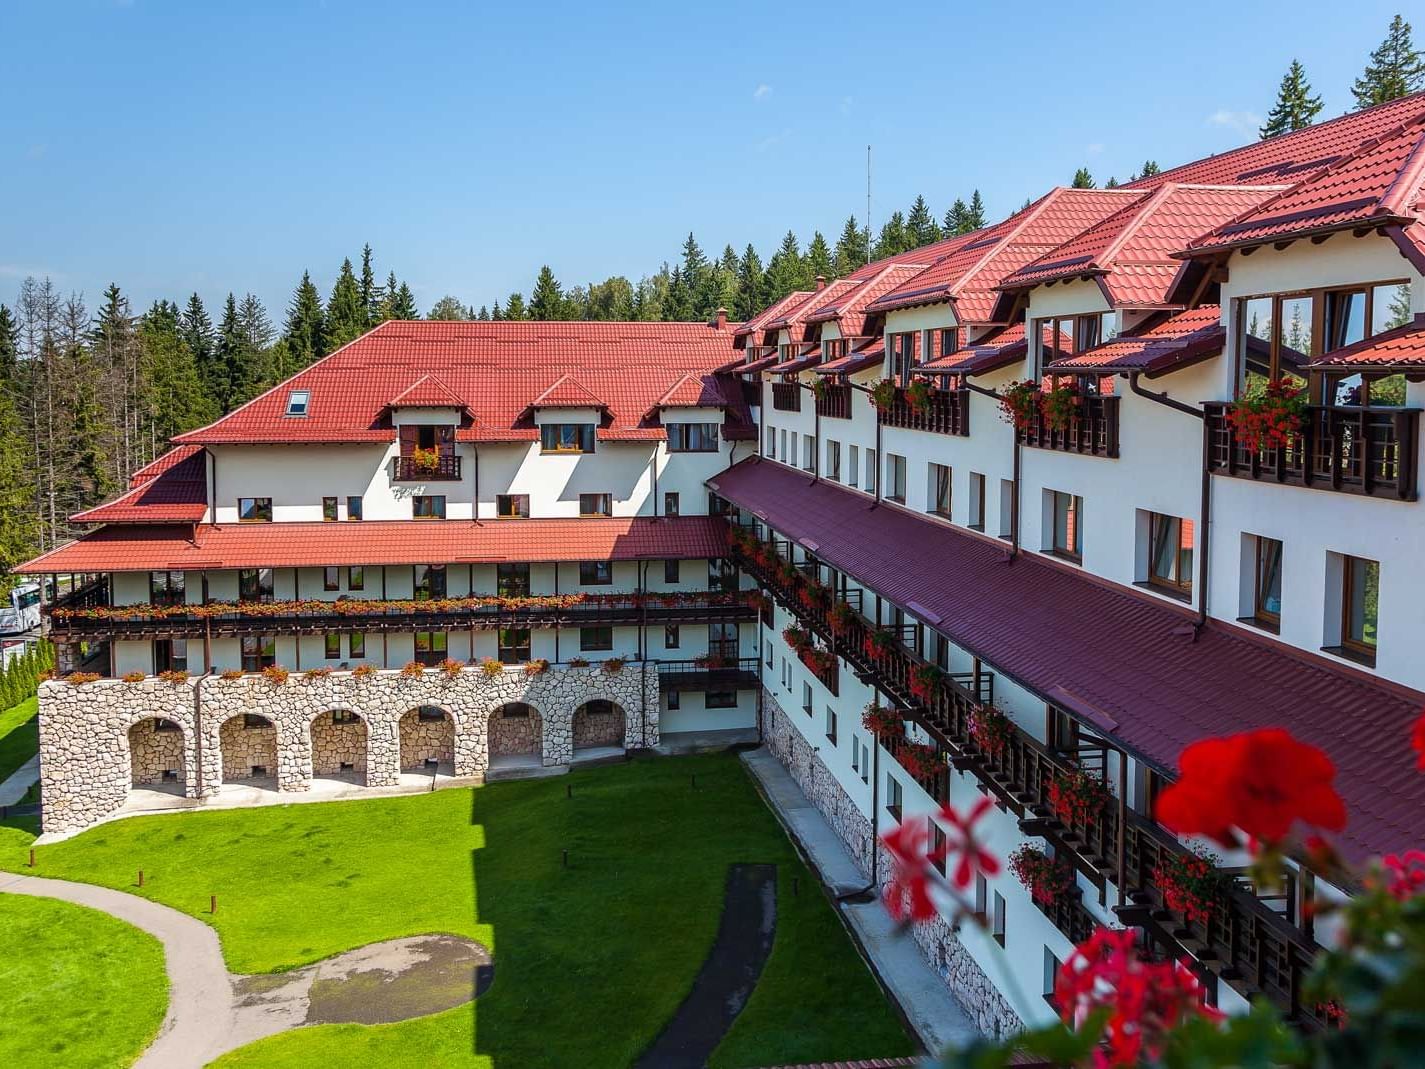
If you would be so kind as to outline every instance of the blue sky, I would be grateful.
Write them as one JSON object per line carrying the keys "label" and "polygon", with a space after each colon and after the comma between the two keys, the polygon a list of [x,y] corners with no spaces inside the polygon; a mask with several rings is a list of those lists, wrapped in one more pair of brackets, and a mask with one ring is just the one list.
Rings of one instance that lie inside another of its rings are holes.
{"label": "blue sky", "polygon": [[104,0],[0,0],[0,301],[10,303],[24,274],[46,274],[93,302],[112,279],[142,308],[159,295],[181,300],[195,290],[212,306],[230,290],[259,294],[277,322],[304,267],[326,293],[343,257],[371,242],[378,271],[409,279],[423,309],[447,292],[477,306],[528,288],[543,262],[567,285],[622,273],[635,278],[675,255],[690,228],[710,253],[753,242],[766,257],[790,226],[804,242],[820,227],[832,241],[848,214],[865,215],[865,145],[874,145],[874,223],[923,192],[936,214],[978,186],[995,218],[1087,165],[1098,179],[1124,178],[1149,157],[1167,166],[1251,140],[1293,55],[1302,60],[1331,117],[1351,106],[1349,89],[1400,1],[1339,3],[1055,4],[604,4],[415,2]]}

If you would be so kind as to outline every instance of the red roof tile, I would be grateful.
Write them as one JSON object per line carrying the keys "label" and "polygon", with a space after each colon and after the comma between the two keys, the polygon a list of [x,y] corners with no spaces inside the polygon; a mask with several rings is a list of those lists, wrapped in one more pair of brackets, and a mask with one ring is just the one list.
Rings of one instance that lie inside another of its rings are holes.
{"label": "red roof tile", "polygon": [[426,374],[419,378],[389,402],[389,407],[432,408],[450,408],[465,409],[463,402],[434,374]]}
{"label": "red roof tile", "polygon": [[898,605],[909,608],[991,668],[1078,715],[1089,716],[1132,750],[1165,769],[1173,769],[1182,748],[1205,737],[1280,725],[1328,752],[1339,768],[1336,782],[1352,816],[1340,843],[1352,859],[1416,843],[1425,806],[1425,781],[1401,749],[1425,696],[1211,619],[1193,641],[1191,611],[1026,553],[1010,564],[1005,544],[927,519],[828,482],[809,485],[803,474],[770,461],[743,462],[707,482],[711,488]]}
{"label": "red roof tile", "polygon": [[766,370],[770,372],[781,374],[792,374],[815,367],[820,363],[822,356],[821,346],[813,344],[805,348],[801,355],[774,365]]}
{"label": "red roof tile", "polygon": [[467,521],[373,521],[203,525],[198,528],[196,544],[187,538],[188,528],[155,527],[105,527],[32,560],[15,570],[25,574],[202,569],[519,561],[544,562],[585,560],[698,559],[723,555],[726,543],[726,524],[718,517],[689,516],[666,518],[595,518],[487,520],[477,525]]}
{"label": "red roof tile", "polygon": [[571,374],[566,373],[558,378],[546,389],[530,402],[530,408],[591,408],[602,409],[606,407],[605,403]]}
{"label": "red roof tile", "polygon": [[1375,336],[1331,352],[1311,362],[1308,366],[1315,368],[1338,368],[1351,371],[1366,369],[1377,370],[1418,369],[1425,366],[1425,315],[1417,315],[1413,321]]}
{"label": "red roof tile", "polygon": [[813,295],[813,291],[793,291],[770,305],[751,319],[738,326],[734,332],[735,346],[741,349],[746,343],[746,339],[751,335],[764,329],[764,325],[790,311]]}
{"label": "red roof tile", "polygon": [[154,460],[133,472],[128,485],[133,488],[166,471],[197,453],[201,451],[201,446],[183,445],[172,448]]}
{"label": "red roof tile", "polygon": [[[881,267],[852,291],[841,296],[836,301],[822,306],[807,317],[807,325],[836,321],[841,337],[851,337],[863,334],[867,317],[866,310],[869,305],[885,294],[908,282],[927,268],[925,263],[889,263]],[[968,243],[972,235],[964,235],[956,247]]]}
{"label": "red roof tile", "polygon": [[1106,343],[1071,356],[1053,360],[1048,370],[1067,372],[1086,371],[1138,371],[1154,377],[1220,354],[1225,344],[1225,330],[1221,323],[1220,306],[1206,305],[1193,310],[1180,312],[1140,332],[1121,334]]}
{"label": "red roof tile", "polygon": [[786,329],[793,330],[817,311],[848,296],[850,292],[863,283],[850,277],[836,280],[813,292],[808,299],[787,310],[781,315],[773,319],[768,320],[762,329],[768,332]]}
{"label": "red roof tile", "polygon": [[[532,440],[536,435],[528,416],[530,405],[544,393],[549,401],[589,403],[588,396],[597,399],[609,410],[599,437],[609,440],[654,440],[662,433],[645,418],[657,401],[682,375],[704,373],[728,362],[733,354],[731,334],[700,323],[390,321],[381,325],[211,425],[178,437],[185,444],[394,441],[388,403],[435,368],[442,384],[470,410],[471,426],[459,428],[457,441]],[[285,417],[286,397],[293,388],[311,391],[308,416]],[[552,385],[571,374],[588,397],[575,397],[573,389],[550,393]]]}
{"label": "red roof tile", "polygon": [[689,375],[682,376],[657,402],[655,407],[720,407],[726,404],[727,400],[714,377],[710,375]]}
{"label": "red roof tile", "polygon": [[1025,327],[1022,321],[993,334],[988,338],[920,365],[917,370],[940,374],[960,374],[971,375],[982,374],[1010,366],[1024,359],[1028,352]]}
{"label": "red roof tile", "polygon": [[878,335],[862,347],[846,355],[817,366],[814,370],[819,374],[853,374],[880,365],[884,362],[885,344],[883,335]]}
{"label": "red roof tile", "polygon": [[207,492],[206,452],[200,447],[184,446],[175,449],[135,473],[131,480],[133,488],[114,500],[69,517],[74,523],[163,523],[194,524],[202,521],[206,512]]}

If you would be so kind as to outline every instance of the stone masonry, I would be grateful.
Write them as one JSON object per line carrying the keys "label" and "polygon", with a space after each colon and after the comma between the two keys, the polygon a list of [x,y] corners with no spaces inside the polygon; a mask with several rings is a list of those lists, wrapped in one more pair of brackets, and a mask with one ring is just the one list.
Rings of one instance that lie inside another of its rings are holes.
{"label": "stone masonry", "polygon": [[[195,800],[213,795],[226,778],[248,778],[253,764],[266,764],[280,791],[307,791],[314,775],[363,772],[367,787],[398,784],[402,764],[419,766],[425,756],[409,761],[402,754],[402,717],[423,705],[443,710],[452,722],[439,737],[440,722],[426,721],[407,738],[411,747],[436,746],[432,755],[453,762],[455,776],[482,780],[489,764],[492,714],[506,703],[524,702],[535,710],[534,734],[523,736],[532,753],[536,737],[544,766],[566,765],[572,758],[574,711],[590,700],[605,699],[622,709],[622,745],[629,749],[656,747],[659,739],[659,696],[656,666],[632,661],[613,674],[596,665],[526,674],[521,665],[492,676],[475,666],[451,675],[433,668],[414,678],[393,670],[362,677],[350,672],[295,674],[280,684],[255,674],[229,680],[214,675],[172,684],[152,678],[134,684],[110,679],[75,686],[59,679],[43,683],[39,689],[41,782],[44,832],[77,831],[123,806],[137,771],[146,776],[173,766],[181,749],[180,777],[175,786]],[[261,716],[273,725],[270,763],[251,757],[257,740],[234,742],[247,713]],[[172,721],[179,730],[158,732],[140,727],[133,737],[143,739],[136,759],[129,728],[153,717]]]}
{"label": "stone masonry", "polygon": [[[845,844],[860,871],[870,879],[871,823],[794,725],[794,716],[781,708],[771,693],[763,690],[763,729],[767,745]],[[912,925],[912,934],[920,950],[985,1035],[995,1037],[1023,1030],[1020,1018],[958,938],[953,926],[939,915],[931,921]],[[879,847],[878,888],[883,894],[893,868],[886,850]]]}
{"label": "stone masonry", "polygon": [[572,728],[572,744],[577,749],[618,745],[625,734],[624,714],[616,707],[610,710],[594,711],[583,705],[574,714]]}
{"label": "stone masonry", "polygon": [[455,734],[453,720],[446,714],[439,720],[422,718],[419,710],[411,710],[402,715],[399,726],[400,762],[402,770],[421,770],[427,760],[434,760],[442,764],[454,764]]}
{"label": "stone masonry", "polygon": [[490,756],[538,755],[542,753],[543,722],[541,717],[530,707],[513,704],[494,711],[490,718],[488,727]]}
{"label": "stone masonry", "polygon": [[222,774],[224,781],[253,779],[255,767],[265,769],[263,778],[276,779],[278,756],[276,726],[269,720],[248,725],[245,717],[241,715],[227,718],[220,727]]}

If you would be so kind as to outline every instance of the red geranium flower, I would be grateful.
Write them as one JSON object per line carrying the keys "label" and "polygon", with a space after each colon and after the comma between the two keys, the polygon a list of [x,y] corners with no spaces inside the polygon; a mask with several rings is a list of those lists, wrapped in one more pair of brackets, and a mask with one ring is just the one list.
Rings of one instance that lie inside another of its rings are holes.
{"label": "red geranium flower", "polygon": [[882,834],[881,840],[891,854],[894,867],[892,877],[884,890],[883,897],[886,908],[894,920],[924,921],[935,917],[937,910],[930,895],[931,863],[944,856],[944,847],[932,852],[928,849],[929,831],[925,817],[913,817],[900,822],[895,828]]}
{"label": "red geranium flower", "polygon": [[1386,855],[1381,859],[1385,876],[1387,880],[1386,889],[1392,896],[1401,901],[1405,901],[1425,889],[1425,851],[1411,850],[1401,855],[1391,854]]}
{"label": "red geranium flower", "polygon": [[962,816],[948,803],[943,804],[939,815],[941,820],[950,826],[952,832],[947,838],[947,856],[958,854],[959,858],[953,876],[954,885],[961,889],[967,888],[978,871],[988,877],[995,877],[1000,872],[1000,862],[997,856],[986,850],[976,838],[974,826],[994,804],[989,797],[983,796]]}
{"label": "red geranium flower", "polygon": [[1412,746],[1418,756],[1417,768],[1425,772],[1425,712],[1422,712],[1421,716],[1416,720],[1412,734]]}
{"label": "red geranium flower", "polygon": [[1157,820],[1176,833],[1206,835],[1230,848],[1239,844],[1234,828],[1255,839],[1277,842],[1286,836],[1295,822],[1331,831],[1341,831],[1347,822],[1344,804],[1332,785],[1336,767],[1320,749],[1295,739],[1285,729],[1271,728],[1206,740],[1189,745],[1179,758],[1180,778],[1159,796],[1156,809]]}

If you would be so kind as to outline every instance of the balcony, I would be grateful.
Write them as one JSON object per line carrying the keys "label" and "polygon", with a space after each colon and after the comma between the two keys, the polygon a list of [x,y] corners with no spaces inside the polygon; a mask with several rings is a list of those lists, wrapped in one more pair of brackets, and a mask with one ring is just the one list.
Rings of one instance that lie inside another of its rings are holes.
{"label": "balcony", "polygon": [[[1190,955],[1246,997],[1269,997],[1291,1021],[1312,1029],[1324,1024],[1301,988],[1317,947],[1293,920],[1238,881],[1216,897],[1210,928],[1165,913],[1154,887],[1153,871],[1166,852],[1187,853],[1174,837],[1112,797],[1098,812],[1065,822],[1049,806],[1050,786],[1059,775],[1094,763],[1054,751],[1011,722],[1009,736],[990,751],[971,733],[971,722],[982,701],[956,676],[946,676],[928,697],[916,697],[910,688],[916,670],[927,664],[894,636],[891,641],[867,642],[873,633],[886,631],[860,615],[803,595],[807,575],[761,553],[739,551],[739,564],[810,630],[829,637],[830,647],[862,680],[873,684],[948,755],[950,766],[973,775],[1009,811],[1019,817],[1023,833],[1045,837],[1104,897],[1109,883],[1117,885],[1130,904],[1118,911],[1125,923],[1144,927],[1155,943]],[[1085,909],[1065,906],[1044,910],[1069,939],[1081,940],[1088,922]],[[1107,751],[1107,742],[1087,749]]]}
{"label": "balcony", "polygon": [[957,436],[969,436],[969,391],[964,389],[952,390],[932,390],[927,405],[918,409],[908,401],[905,388],[897,386],[894,399],[889,408],[881,410],[881,421],[883,425]]}
{"label": "balcony", "polygon": [[784,411],[801,411],[801,395],[802,389],[799,383],[795,382],[780,382],[772,384],[773,409]]}
{"label": "balcony", "polygon": [[1025,446],[1110,458],[1119,458],[1119,414],[1120,398],[1116,396],[1083,396],[1076,416],[1071,419],[1067,428],[1057,429],[1051,426],[1040,409],[1036,407],[1030,426],[1020,432],[1021,441]]}
{"label": "balcony", "polygon": [[1286,445],[1254,450],[1236,440],[1227,417],[1231,404],[1217,401],[1206,405],[1207,467],[1212,474],[1404,501],[1416,501],[1419,409],[1374,409],[1310,405],[1305,409],[1300,430]]}
{"label": "balcony", "polygon": [[835,384],[824,382],[816,393],[816,413],[823,417],[845,419],[851,419],[851,396],[852,390],[850,384]]}
{"label": "balcony", "polygon": [[404,482],[457,481],[461,478],[461,456],[453,453],[440,453],[433,462],[423,458],[419,459],[413,455],[404,455],[394,458],[392,477],[393,481]]}
{"label": "balcony", "polygon": [[725,659],[708,657],[702,658],[656,662],[660,691],[701,690],[739,690],[756,689],[759,685],[758,662],[756,657]]}

